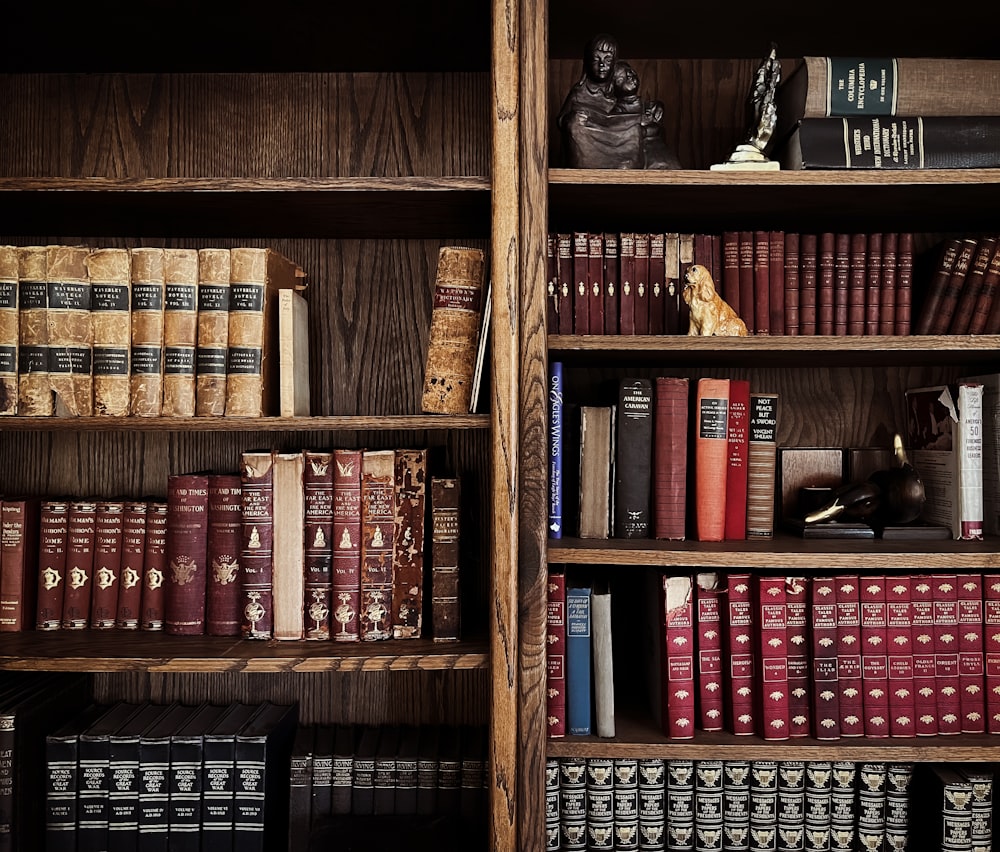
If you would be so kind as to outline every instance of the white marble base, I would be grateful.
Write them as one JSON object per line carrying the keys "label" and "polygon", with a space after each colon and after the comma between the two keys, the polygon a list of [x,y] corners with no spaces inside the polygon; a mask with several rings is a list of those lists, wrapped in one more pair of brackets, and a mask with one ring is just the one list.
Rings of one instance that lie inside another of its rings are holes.
{"label": "white marble base", "polygon": [[710,170],[727,171],[775,171],[780,170],[780,163],[776,161],[765,160],[756,162],[752,161],[736,162],[728,162],[710,165]]}

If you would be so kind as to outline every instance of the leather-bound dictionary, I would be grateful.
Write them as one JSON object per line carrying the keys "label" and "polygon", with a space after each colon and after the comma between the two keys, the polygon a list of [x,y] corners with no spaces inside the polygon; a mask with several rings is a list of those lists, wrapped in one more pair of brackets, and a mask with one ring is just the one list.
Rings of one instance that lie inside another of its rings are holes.
{"label": "leather-bound dictionary", "polygon": [[848,263],[847,311],[847,324],[846,333],[850,335],[861,335],[865,334],[866,318],[867,259],[867,235],[862,232],[849,234]]}
{"label": "leather-bound dictionary", "polygon": [[889,734],[893,737],[915,737],[915,722],[916,702],[913,677],[913,642],[911,588],[911,575],[899,575],[887,578],[886,589],[886,635],[889,706]]}
{"label": "leather-bound dictionary", "polygon": [[864,735],[870,739],[890,736],[889,689],[887,647],[888,643],[887,602],[887,578],[883,575],[866,575],[859,578],[859,586],[861,625],[861,653],[864,719]]}
{"label": "leather-bound dictionary", "polygon": [[360,637],[362,641],[391,639],[393,568],[395,534],[395,454],[393,450],[364,450],[362,457],[361,503],[361,584]]}
{"label": "leather-bound dictionary", "polygon": [[984,690],[983,578],[979,573],[957,576],[958,630],[958,656],[961,726],[962,733],[986,733]]}
{"label": "leather-bound dictionary", "polygon": [[439,251],[433,294],[430,332],[424,372],[422,410],[429,413],[462,414],[469,412],[472,384],[482,307],[485,260],[484,252],[479,249],[456,246],[442,246]]}
{"label": "leather-bound dictionary", "polygon": [[48,299],[46,280],[47,246],[18,247],[18,302],[19,324],[18,375],[18,414],[25,416],[49,416],[55,411],[49,384],[48,331],[46,318]]}
{"label": "leather-bound dictionary", "polygon": [[431,482],[431,603],[432,637],[434,641],[453,641],[460,638],[461,618],[460,575],[460,479],[452,477],[432,477]]}
{"label": "leather-bound dictionary", "polygon": [[841,737],[861,737],[864,733],[863,687],[861,663],[861,635],[859,577],[855,575],[839,575],[834,578],[837,612],[837,664],[840,710]]}
{"label": "leather-bound dictionary", "polygon": [[37,574],[39,562],[40,499],[32,497],[12,497],[3,499],[0,503],[0,518],[2,522],[2,533],[0,537],[0,632],[17,632],[30,628],[35,618],[38,583]]}
{"label": "leather-bound dictionary", "polygon": [[242,528],[242,481],[239,473],[211,473],[208,477],[208,510],[207,577],[205,634],[216,636],[240,636],[241,617],[240,612],[240,555]]}
{"label": "leather-bound dictionary", "polygon": [[121,558],[118,593],[116,605],[115,627],[125,630],[139,630],[140,622],[143,571],[146,548],[148,504],[145,500],[126,500],[123,508]]}
{"label": "leather-bound dictionary", "polygon": [[563,570],[554,569],[549,571],[546,589],[547,593],[546,638],[546,694],[547,736],[551,738],[560,738],[566,735],[566,614],[565,574]]}
{"label": "leather-bound dictionary", "polygon": [[812,668],[810,641],[809,602],[810,583],[807,577],[785,577],[785,586],[787,638],[787,667],[789,702],[789,737],[805,737],[810,735],[811,711],[811,690],[810,683]]}
{"label": "leather-bound dictionary", "polygon": [[730,380],[726,378],[700,378],[697,385],[694,423],[696,431],[694,437],[695,459],[695,512],[696,538],[701,541],[721,541],[725,538],[728,456],[728,412],[730,392]]}
{"label": "leather-bound dictionary", "polygon": [[616,457],[614,467],[614,538],[648,538],[650,533],[651,473],[653,433],[653,395],[651,379],[626,378],[619,381],[615,447]]}
{"label": "leather-bound dictionary", "polygon": [[304,459],[301,451],[274,452],[273,471],[273,536],[272,569],[273,637],[279,640],[296,640],[304,637],[304,581],[305,573],[304,558],[305,534]]}
{"label": "leather-bound dictionary", "polygon": [[749,430],[750,382],[744,379],[731,379],[730,384],[730,394],[728,420],[728,455],[725,511],[726,519],[724,536],[726,540],[741,540],[746,539]]}
{"label": "leather-bound dictionary", "polygon": [[244,639],[271,639],[273,628],[272,566],[274,509],[273,457],[269,450],[243,452],[241,460],[242,506],[242,527],[240,561],[242,574],[241,593],[241,634]]}
{"label": "leather-bound dictionary", "polygon": [[883,234],[879,232],[874,232],[867,235],[867,240],[865,258],[865,284],[864,335],[877,335],[879,331],[881,304]]}
{"label": "leather-bound dictionary", "polygon": [[282,288],[295,289],[301,285],[304,273],[299,266],[275,250],[268,248],[235,247],[231,251],[231,266],[227,363],[226,417],[257,417],[275,415],[279,412],[279,341],[277,291]]}
{"label": "leather-bound dictionary", "polygon": [[127,248],[97,248],[87,255],[86,264],[91,286],[91,315],[93,330],[93,407],[95,416],[126,416],[129,412],[129,384],[131,340],[130,319],[130,256]]}
{"label": "leather-bound dictionary", "polygon": [[427,494],[428,456],[426,449],[396,449],[395,454],[394,490],[395,494],[395,544],[393,552],[392,619],[392,637],[398,639],[421,638],[423,622],[423,604],[426,498]]}
{"label": "leather-bound dictionary", "polygon": [[168,529],[168,507],[166,501],[154,500],[147,503],[146,536],[146,550],[143,563],[143,575],[140,610],[140,629],[147,631],[162,631],[164,626],[165,582],[167,574],[166,552]]}
{"label": "leather-bound dictionary", "polygon": [[95,525],[97,504],[90,500],[75,500],[70,503],[68,526],[66,569],[62,627],[66,629],[86,629],[89,625],[92,581],[94,562]]}
{"label": "leather-bound dictionary", "polygon": [[747,539],[773,539],[775,502],[778,407],[778,393],[750,393],[749,431],[747,461]]}
{"label": "leather-bound dictionary", "polygon": [[720,576],[714,572],[701,572],[695,576],[695,602],[697,610],[698,700],[698,712],[699,726],[702,730],[711,731],[724,730],[723,658],[722,653],[722,609],[726,604],[725,588],[720,585]]}
{"label": "leather-bound dictionary", "polygon": [[304,638],[312,640],[329,640],[331,628],[331,595],[333,572],[334,532],[334,460],[332,451],[303,450],[304,470],[303,474],[305,531],[304,542]]}
{"label": "leather-bound dictionary", "polygon": [[732,733],[738,735],[755,735],[755,687],[753,642],[754,624],[751,586],[754,580],[749,573],[730,573],[726,575],[727,591],[727,605],[723,612],[723,646],[726,659],[724,685],[726,693],[726,727]]}
{"label": "leather-bound dictionary", "polygon": [[85,260],[90,250],[85,246],[71,246],[51,245],[47,247],[46,278],[48,300],[46,318],[48,333],[49,376],[50,388],[54,395],[55,413],[60,416],[90,416],[93,412],[92,357],[93,331],[91,316],[91,288]]}
{"label": "leather-bound dictionary", "polygon": [[94,570],[93,574],[90,625],[91,629],[112,629],[116,626],[117,605],[120,583],[124,513],[124,500],[99,500],[97,504],[95,520]]}
{"label": "leather-bound dictionary", "polygon": [[837,608],[834,577],[814,577],[811,584],[810,601],[811,618],[812,688],[812,731],[815,738],[821,740],[837,740],[841,737],[840,721],[837,642]]}
{"label": "leather-bound dictionary", "polygon": [[920,736],[934,736],[938,734],[938,703],[936,673],[934,627],[934,589],[930,575],[914,575],[911,579],[911,598],[913,653],[913,682],[916,704],[915,735]]}
{"label": "leather-bound dictionary", "polygon": [[882,234],[880,265],[880,300],[878,329],[877,333],[883,335],[895,335],[895,320],[897,289],[897,263],[899,236],[899,232],[886,232]]}
{"label": "leather-bound dictionary", "polygon": [[965,334],[969,331],[992,255],[995,253],[998,241],[996,236],[984,236],[979,239],[968,269],[947,333],[952,334]]}
{"label": "leather-bound dictionary", "polygon": [[686,521],[689,417],[690,413],[690,379],[682,377],[656,377],[654,388],[653,419],[654,436],[651,506],[653,518],[653,532],[656,539],[684,540],[686,535]]}
{"label": "leather-bound dictionary", "polygon": [[604,245],[603,232],[589,232],[587,238],[587,289],[588,311],[588,334],[605,334],[604,313],[605,291],[604,268]]}
{"label": "leather-bound dictionary", "polygon": [[140,247],[130,249],[131,283],[130,415],[149,417],[159,416],[162,410],[164,324],[164,261],[162,248]]}
{"label": "leather-bound dictionary", "polygon": [[38,567],[37,572],[37,611],[35,625],[37,630],[56,630],[61,628],[67,557],[69,502],[65,500],[43,500],[40,507]]}
{"label": "leather-bound dictionary", "polygon": [[360,636],[361,528],[361,488],[362,450],[338,448],[333,451],[332,556],[332,579],[331,586],[333,626],[333,640],[343,642],[359,641]]}
{"label": "leather-bound dictionary", "polygon": [[0,415],[12,415],[17,413],[18,392],[17,388],[18,376],[19,318],[18,299],[18,248],[10,245],[0,245]]}
{"label": "leather-bound dictionary", "polygon": [[760,576],[753,579],[756,654],[755,667],[761,673],[757,686],[758,725],[761,736],[766,740],[784,740],[789,738],[790,723],[787,666],[787,625],[786,582],[784,576]]}
{"label": "leather-bound dictionary", "polygon": [[209,247],[198,249],[198,277],[197,340],[195,370],[195,416],[223,416],[225,412],[227,373],[227,362],[231,257],[229,249]]}
{"label": "leather-bound dictionary", "polygon": [[182,249],[166,248],[164,252],[164,323],[163,392],[162,415],[192,417],[195,412],[195,368],[198,333],[198,251],[194,249]]}
{"label": "leather-bound dictionary", "polygon": [[933,587],[932,596],[933,600],[935,677],[938,715],[938,735],[950,735],[961,733],[961,697],[959,667],[958,583],[956,574],[934,574],[930,578]]}
{"label": "leather-bound dictionary", "polygon": [[985,705],[987,732],[991,734],[1000,733],[1000,574],[992,573],[983,575],[983,594],[984,598],[983,611]]}
{"label": "leather-bound dictionary", "polygon": [[167,569],[165,593],[165,632],[174,635],[202,635],[205,631],[205,620],[207,585],[208,509],[208,474],[192,473],[168,476],[167,493],[168,516]]}

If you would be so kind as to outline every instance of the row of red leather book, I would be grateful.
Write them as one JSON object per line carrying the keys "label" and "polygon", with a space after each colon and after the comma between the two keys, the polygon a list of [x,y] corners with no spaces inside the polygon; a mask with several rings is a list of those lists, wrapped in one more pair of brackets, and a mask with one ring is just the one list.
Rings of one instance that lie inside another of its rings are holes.
{"label": "row of red leather book", "polygon": [[1000,279],[1000,240],[995,234],[980,237],[947,238],[938,246],[936,260],[928,285],[926,299],[915,324],[915,334],[1000,334],[1000,300],[995,298]]}

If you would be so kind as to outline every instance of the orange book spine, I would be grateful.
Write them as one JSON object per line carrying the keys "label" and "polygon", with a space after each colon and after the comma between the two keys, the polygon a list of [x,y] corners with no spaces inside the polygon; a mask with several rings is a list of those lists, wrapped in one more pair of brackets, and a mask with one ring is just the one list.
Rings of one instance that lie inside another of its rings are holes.
{"label": "orange book spine", "polygon": [[696,419],[695,450],[695,504],[696,538],[702,541],[722,541],[725,536],[727,476],[728,466],[728,413],[730,390],[730,379],[702,378],[698,380],[695,415]]}

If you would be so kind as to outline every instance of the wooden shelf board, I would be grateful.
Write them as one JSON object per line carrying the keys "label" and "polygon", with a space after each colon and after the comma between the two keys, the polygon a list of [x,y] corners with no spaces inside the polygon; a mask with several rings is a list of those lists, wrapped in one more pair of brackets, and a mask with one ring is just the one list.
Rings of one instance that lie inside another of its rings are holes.
{"label": "wooden shelf board", "polygon": [[171,636],[161,633],[86,630],[42,632],[38,631],[4,634],[0,639],[0,670],[113,672],[118,671],[183,672],[257,672],[394,671],[478,669],[487,667],[489,658],[485,640],[439,643],[426,639],[354,643],[299,641],[263,641],[243,640],[231,637]]}

